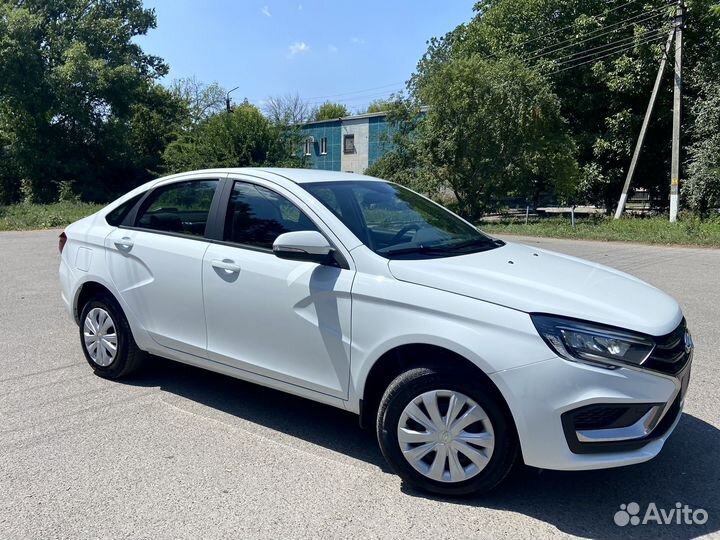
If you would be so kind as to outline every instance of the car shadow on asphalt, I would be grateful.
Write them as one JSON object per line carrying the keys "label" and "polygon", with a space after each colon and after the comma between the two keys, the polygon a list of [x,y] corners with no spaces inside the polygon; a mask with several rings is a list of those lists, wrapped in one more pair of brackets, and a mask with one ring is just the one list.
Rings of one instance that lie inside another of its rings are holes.
{"label": "car shadow on asphalt", "polygon": [[163,391],[171,393],[264,427],[290,435],[374,465],[386,472],[390,471],[377,445],[373,430],[360,429],[357,416],[349,412],[286,393],[199,368],[153,356],[137,375],[122,382],[136,386],[151,387],[160,387]]}
{"label": "car shadow on asphalt", "polygon": [[[404,485],[401,492],[410,497],[426,498],[450,504],[502,510],[525,515],[546,522],[565,534],[602,539],[625,538],[693,538],[720,530],[720,430],[686,412],[659,456],[645,464],[595,471],[566,472],[541,470],[521,465],[493,492],[482,497],[468,498],[445,498],[429,495]],[[376,466],[386,472],[391,472],[379,450],[373,430],[360,428],[355,415],[332,407],[201,369],[154,357],[142,372],[125,383],[133,385],[155,387],[245,420],[321,446]],[[650,503],[668,513],[678,503],[707,511],[708,518],[706,524],[645,524],[618,526],[613,519],[617,511],[633,501],[641,506],[638,517],[642,520]]]}

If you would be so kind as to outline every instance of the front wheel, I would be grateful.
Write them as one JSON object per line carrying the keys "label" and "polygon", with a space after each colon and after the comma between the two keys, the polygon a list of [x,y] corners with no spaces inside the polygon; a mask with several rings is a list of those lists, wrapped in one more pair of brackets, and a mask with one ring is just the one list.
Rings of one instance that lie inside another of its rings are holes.
{"label": "front wheel", "polygon": [[518,444],[512,422],[495,391],[484,386],[483,381],[445,372],[434,368],[416,368],[401,374],[388,387],[381,401],[377,421],[377,435],[383,455],[401,478],[413,487],[441,495],[463,495],[484,493],[492,489],[504,479],[510,471],[518,455]]}

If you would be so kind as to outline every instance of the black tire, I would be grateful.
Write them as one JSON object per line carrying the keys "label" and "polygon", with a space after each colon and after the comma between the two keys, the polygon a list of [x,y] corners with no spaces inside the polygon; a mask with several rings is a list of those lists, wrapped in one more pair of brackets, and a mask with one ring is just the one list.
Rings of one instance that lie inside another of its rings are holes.
{"label": "black tire", "polygon": [[[477,495],[487,493],[498,485],[509,473],[518,457],[519,447],[513,421],[497,390],[475,376],[462,373],[450,373],[435,367],[423,367],[409,370],[401,374],[390,383],[382,398],[377,417],[377,436],[383,455],[396,473],[411,487],[443,496]],[[418,472],[406,459],[402,452],[397,434],[398,426],[404,409],[414,398],[433,390],[447,390],[460,392],[473,400],[484,409],[492,425],[495,439],[494,449],[486,466],[477,474],[466,480],[453,483],[434,480]]]}
{"label": "black tire", "polygon": [[[107,294],[93,298],[84,305],[81,312],[79,329],[81,346],[86,359],[89,364],[94,370],[95,374],[104,378],[116,380],[126,377],[139,369],[147,353],[139,349],[132,335],[131,329],[121,308],[113,297]],[[114,359],[108,366],[101,366],[93,360],[86,347],[84,336],[84,326],[88,313],[95,308],[101,308],[109,314],[114,324],[117,341],[117,348]]]}

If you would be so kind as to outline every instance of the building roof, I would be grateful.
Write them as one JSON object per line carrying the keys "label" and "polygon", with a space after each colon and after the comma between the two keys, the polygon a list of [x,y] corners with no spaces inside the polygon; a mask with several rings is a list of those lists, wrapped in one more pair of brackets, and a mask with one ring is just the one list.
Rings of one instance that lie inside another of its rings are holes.
{"label": "building roof", "polygon": [[325,123],[329,122],[346,121],[362,119],[374,117],[383,117],[387,115],[388,111],[382,111],[380,112],[367,113],[336,118],[320,120],[315,120],[306,122],[302,124],[303,127],[311,125]]}
{"label": "building roof", "polygon": [[361,120],[364,118],[374,118],[380,116],[387,116],[388,111],[379,111],[381,112],[373,113],[356,114],[349,116],[343,116],[339,118],[327,118],[324,120],[312,120],[309,122],[303,122],[300,127],[310,126],[314,124],[323,124],[327,122],[344,122],[347,120]]}
{"label": "building roof", "polygon": [[[387,116],[389,111],[383,111],[379,112],[367,113],[347,116],[334,119],[317,120],[305,122],[299,125],[302,127],[331,122],[338,122],[355,120],[376,117],[382,117]],[[425,113],[429,111],[430,107],[426,105],[420,106],[420,114]]]}

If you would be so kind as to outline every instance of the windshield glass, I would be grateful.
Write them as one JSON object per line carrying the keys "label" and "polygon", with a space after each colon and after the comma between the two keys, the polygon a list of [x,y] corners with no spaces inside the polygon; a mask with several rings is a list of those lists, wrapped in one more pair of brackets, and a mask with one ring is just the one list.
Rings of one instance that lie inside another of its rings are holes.
{"label": "windshield glass", "polygon": [[445,209],[401,186],[387,182],[367,181],[342,181],[300,184],[329,209],[367,246],[375,252],[387,258],[421,258],[455,256],[501,247],[503,242],[486,236]]}

